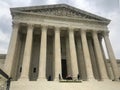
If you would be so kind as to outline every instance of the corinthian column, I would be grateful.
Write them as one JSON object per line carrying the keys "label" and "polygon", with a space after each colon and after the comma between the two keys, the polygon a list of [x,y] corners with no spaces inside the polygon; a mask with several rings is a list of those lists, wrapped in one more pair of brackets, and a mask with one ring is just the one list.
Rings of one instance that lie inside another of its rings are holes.
{"label": "corinthian column", "polygon": [[104,34],[104,38],[107,50],[110,62],[111,62],[113,72],[114,76],[115,81],[116,80],[119,80],[120,75],[119,72],[117,64],[113,50],[109,39],[108,32],[104,32],[103,36]]}
{"label": "corinthian column", "polygon": [[46,26],[42,26],[42,31],[41,29],[42,32],[41,37],[41,41],[40,54],[39,67],[39,71],[38,80],[46,80],[46,55],[47,41],[47,27]]}
{"label": "corinthian column", "polygon": [[72,73],[73,79],[77,79],[77,75],[79,74],[78,71],[78,66],[77,61],[76,50],[74,36],[74,32],[71,28],[69,31],[69,38],[70,52],[70,56],[72,69]]}
{"label": "corinthian column", "polygon": [[10,42],[7,54],[4,66],[4,69],[7,74],[7,75],[11,76],[12,68],[13,63],[14,61],[14,57],[16,49],[17,42],[18,38],[19,24],[20,23],[13,22],[13,28]]}
{"label": "corinthian column", "polygon": [[93,70],[92,69],[92,65],[90,57],[89,48],[88,50],[88,45],[86,37],[86,31],[85,30],[81,30],[81,34],[80,32],[81,36],[82,44],[84,57],[86,69],[87,77],[88,80],[93,79],[94,79]]}
{"label": "corinthian column", "polygon": [[72,74],[72,70],[70,57],[70,52],[69,39],[70,38],[66,37],[66,53],[67,65],[67,75],[71,75]]}
{"label": "corinthian column", "polygon": [[32,44],[33,36],[33,25],[28,25],[28,27],[26,39],[25,48],[24,52],[23,61],[22,70],[20,79],[24,79],[29,80],[29,72],[31,57]]}
{"label": "corinthian column", "polygon": [[98,36],[96,31],[93,31],[92,35],[93,33],[93,39],[96,53],[96,55],[98,62],[101,76],[101,79],[105,80],[103,79],[108,79],[107,73],[104,61],[102,54],[102,53],[99,41],[98,40]]}
{"label": "corinthian column", "polygon": [[59,75],[62,75],[61,70],[61,52],[60,39],[60,31],[58,27],[55,29],[55,80],[58,80],[59,79]]}

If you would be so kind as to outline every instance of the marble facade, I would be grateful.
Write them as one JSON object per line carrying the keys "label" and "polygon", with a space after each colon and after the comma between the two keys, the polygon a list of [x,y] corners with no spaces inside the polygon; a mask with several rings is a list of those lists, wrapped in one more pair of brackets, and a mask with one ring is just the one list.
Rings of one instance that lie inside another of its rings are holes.
{"label": "marble facade", "polygon": [[[67,79],[67,75],[71,77],[73,82],[81,80],[86,81],[97,81],[99,82],[109,80],[119,81],[120,76],[118,67],[113,51],[109,38],[109,31],[107,25],[111,22],[108,19],[95,15],[89,13],[78,9],[68,5],[63,4],[54,5],[29,7],[15,8],[11,8],[11,12],[13,21],[13,27],[11,39],[4,67],[5,72],[11,77],[13,82],[11,90],[16,90],[18,89],[13,89],[14,85],[13,83],[26,81],[27,82],[31,81],[35,82],[58,81],[63,81]],[[107,66],[102,43],[102,40],[104,40],[109,58],[113,74],[113,78],[110,77]]]}

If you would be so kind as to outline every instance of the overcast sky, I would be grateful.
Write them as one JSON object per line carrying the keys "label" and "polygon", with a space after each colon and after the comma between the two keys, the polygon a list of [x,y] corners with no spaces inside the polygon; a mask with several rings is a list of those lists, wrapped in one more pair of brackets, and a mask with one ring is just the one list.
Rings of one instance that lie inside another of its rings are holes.
{"label": "overcast sky", "polygon": [[0,53],[7,53],[7,51],[11,35],[12,28],[11,25],[12,25],[11,22],[12,21],[11,18],[10,10],[8,10],[12,7],[18,7],[29,6],[42,5],[53,4],[57,4],[64,3],[81,9],[92,13],[95,14],[105,17],[111,20],[112,20],[108,27],[109,27],[110,33],[110,38],[116,58],[120,58],[120,9],[119,4],[120,4],[119,0],[0,0]]}

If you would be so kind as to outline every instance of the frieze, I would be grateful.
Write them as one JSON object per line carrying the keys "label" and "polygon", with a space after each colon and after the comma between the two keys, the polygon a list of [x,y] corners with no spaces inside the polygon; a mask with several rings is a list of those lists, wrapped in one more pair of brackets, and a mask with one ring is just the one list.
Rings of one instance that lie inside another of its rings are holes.
{"label": "frieze", "polygon": [[61,27],[72,27],[70,26],[77,28],[81,28],[79,27],[84,28],[91,29],[102,30],[106,30],[107,28],[107,26],[101,23],[101,24],[96,22],[84,21],[73,21],[75,22],[71,21],[62,19],[56,21],[56,19],[46,18],[43,19],[43,18],[39,16],[38,18],[38,16],[30,15],[21,15],[23,14],[19,15],[21,14],[17,15],[16,16],[14,19],[14,21],[18,21],[26,23],[26,22],[36,24],[41,24],[39,23],[50,25],[51,25],[55,26],[53,25],[57,26],[61,25]]}
{"label": "frieze", "polygon": [[49,8],[43,9],[29,10],[24,10],[24,12],[29,12],[36,13],[44,15],[50,15],[55,16],[59,16],[72,17],[80,18],[87,19],[100,20],[94,17],[89,16],[82,13],[78,12],[74,10],[73,10],[63,7],[60,8]]}

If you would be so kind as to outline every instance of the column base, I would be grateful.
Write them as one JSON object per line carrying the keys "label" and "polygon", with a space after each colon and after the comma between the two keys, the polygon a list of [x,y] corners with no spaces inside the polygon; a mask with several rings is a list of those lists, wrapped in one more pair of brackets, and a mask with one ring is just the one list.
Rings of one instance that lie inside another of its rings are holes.
{"label": "column base", "polygon": [[55,78],[54,81],[61,81],[57,78]]}
{"label": "column base", "polygon": [[58,76],[60,77],[56,77],[55,76],[54,81],[58,81],[63,80],[62,76]]}
{"label": "column base", "polygon": [[28,81],[30,80],[26,77],[22,77],[17,80],[21,81]]}
{"label": "column base", "polygon": [[109,78],[105,79],[100,79],[100,80],[93,78],[91,78],[86,81],[91,82],[112,82],[112,80],[108,79]]}
{"label": "column base", "polygon": [[120,81],[120,79],[118,78],[114,79],[111,81]]}
{"label": "column base", "polygon": [[75,81],[79,79],[76,77],[72,77],[72,81],[73,80]]}
{"label": "column base", "polygon": [[40,77],[36,80],[39,81],[47,81],[47,79],[43,77]]}
{"label": "column base", "polygon": [[92,82],[96,82],[98,81],[94,78],[90,78],[88,79],[87,80],[87,81]]}
{"label": "column base", "polygon": [[100,81],[113,81],[108,78],[103,78],[105,79],[100,79]]}

